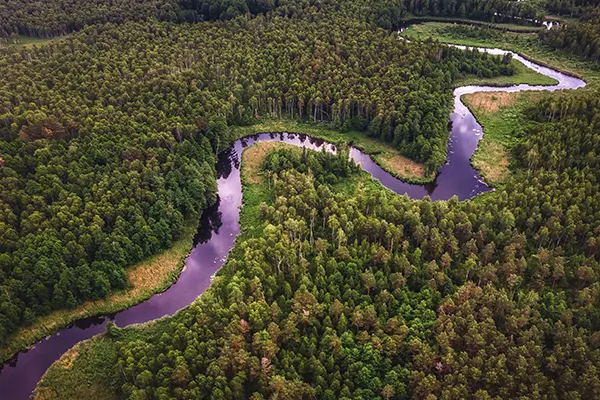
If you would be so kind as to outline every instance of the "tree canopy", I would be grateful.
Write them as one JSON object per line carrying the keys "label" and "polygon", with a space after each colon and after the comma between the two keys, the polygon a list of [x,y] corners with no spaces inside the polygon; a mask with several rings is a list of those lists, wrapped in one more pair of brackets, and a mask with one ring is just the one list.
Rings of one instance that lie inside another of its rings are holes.
{"label": "tree canopy", "polygon": [[126,398],[287,399],[420,399],[593,398],[600,385],[599,236],[598,191],[600,145],[598,123],[599,96],[595,92],[584,96],[565,94],[529,108],[530,119],[514,152],[516,161],[507,189],[472,201],[415,201],[360,182],[348,193],[339,184],[359,173],[346,157],[282,149],[269,155],[264,164],[273,197],[261,206],[263,234],[238,243],[211,288],[160,331],[149,330],[140,337],[121,343],[114,374]]}

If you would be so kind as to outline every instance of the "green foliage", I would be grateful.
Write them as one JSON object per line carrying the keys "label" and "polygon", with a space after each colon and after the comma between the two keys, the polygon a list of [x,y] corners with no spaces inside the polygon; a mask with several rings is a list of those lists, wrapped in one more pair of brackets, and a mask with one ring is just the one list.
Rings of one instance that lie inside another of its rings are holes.
{"label": "green foliage", "polygon": [[546,9],[557,14],[575,17],[580,17],[589,16],[593,13],[594,9],[600,5],[600,0],[546,0],[545,5]]}
{"label": "green foliage", "polygon": [[249,13],[258,14],[274,9],[277,1],[271,0],[110,0],[54,0],[50,1],[12,0],[0,3],[0,38],[18,35],[45,37],[59,36],[79,30],[88,25],[110,22],[116,24],[134,21],[158,20],[172,22],[191,22],[207,20],[225,20]]}
{"label": "green foliage", "polygon": [[529,1],[517,2],[509,0],[477,0],[473,1],[463,0],[442,1],[432,0],[419,1],[413,0],[403,0],[407,11],[414,15],[423,16],[455,17],[492,22],[514,22],[531,25],[535,23],[529,20],[539,19],[540,15],[543,15],[543,9],[539,1]]}
{"label": "green foliage", "polygon": [[[467,398],[476,394],[482,398],[513,398],[532,395],[549,398],[594,397],[600,365],[600,318],[598,299],[599,248],[596,237],[600,226],[597,161],[600,157],[597,93],[551,97],[526,112],[531,118],[515,151],[516,166],[504,190],[467,202],[414,201],[359,183],[353,190],[340,192],[329,180],[328,168],[343,168],[346,159],[319,153],[303,154],[285,149],[272,153],[264,163],[275,201],[262,207],[262,236],[239,242],[214,284],[197,302],[171,320],[167,334],[121,344],[118,365],[122,394],[133,399],[142,391],[149,398],[193,396],[220,391],[241,398],[378,398]],[[171,375],[182,356],[193,380],[182,386]],[[563,136],[564,144],[556,147],[557,135]],[[570,155],[566,149],[581,148]]]}

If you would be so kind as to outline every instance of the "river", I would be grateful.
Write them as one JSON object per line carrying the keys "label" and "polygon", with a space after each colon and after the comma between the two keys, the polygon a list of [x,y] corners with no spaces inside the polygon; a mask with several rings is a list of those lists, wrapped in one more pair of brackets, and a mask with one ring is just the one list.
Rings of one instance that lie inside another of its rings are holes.
{"label": "river", "polygon": [[[16,400],[29,398],[37,383],[49,366],[76,343],[103,332],[107,321],[112,320],[119,327],[148,321],[172,314],[194,301],[209,285],[212,277],[223,264],[239,231],[239,209],[242,199],[242,190],[240,178],[240,162],[243,149],[260,141],[280,141],[320,151],[324,147],[329,151],[336,151],[333,145],[301,134],[283,133],[265,133],[239,140],[218,158],[218,203],[203,213],[199,230],[194,241],[195,246],[187,258],[185,267],[178,280],[163,293],[155,295],[148,300],[114,315],[82,320],[60,330],[28,350],[19,353],[0,368],[0,399]],[[350,156],[375,178],[392,191],[418,199],[428,195],[434,200],[445,200],[455,195],[462,201],[490,190],[470,164],[470,160],[483,133],[482,128],[460,98],[463,94],[494,91],[514,92],[530,90],[545,90],[574,89],[585,86],[585,82],[579,79],[529,61],[513,53],[513,57],[533,70],[558,80],[558,85],[545,87],[524,85],[503,88],[483,86],[464,86],[454,90],[454,109],[450,116],[451,124],[447,163],[440,168],[436,181],[426,185],[408,184],[389,174],[372,161],[370,157],[355,148],[350,148]],[[507,52],[497,49],[479,49],[490,53],[499,55]]]}

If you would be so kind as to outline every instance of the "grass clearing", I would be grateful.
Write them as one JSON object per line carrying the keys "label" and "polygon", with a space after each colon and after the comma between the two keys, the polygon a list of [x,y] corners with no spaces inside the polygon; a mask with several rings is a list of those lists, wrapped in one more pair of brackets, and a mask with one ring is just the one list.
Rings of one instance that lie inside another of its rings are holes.
{"label": "grass clearing", "polygon": [[117,291],[105,299],[86,302],[73,309],[58,310],[37,319],[32,325],[19,329],[0,350],[0,356],[3,360],[7,360],[19,351],[27,348],[36,342],[75,321],[84,318],[117,312],[137,304],[166,289],[177,279],[184,265],[184,261],[192,247],[193,238],[197,230],[198,222],[195,218],[185,226],[180,238],[173,243],[172,247],[137,264],[127,268],[129,287],[124,290]]}
{"label": "grass clearing", "polygon": [[21,35],[18,35],[5,38],[0,38],[0,48],[17,47],[30,47],[36,45],[40,46],[43,45],[62,40],[67,36],[62,36],[51,38],[45,38],[33,37]]}
{"label": "grass clearing", "polygon": [[468,100],[471,110],[475,109],[477,112],[494,113],[498,111],[500,107],[505,107],[513,105],[517,99],[512,93],[502,92],[481,92],[464,96],[469,99]]}
{"label": "grass clearing", "polygon": [[434,181],[435,175],[426,176],[424,166],[403,156],[393,145],[368,136],[364,133],[356,131],[342,132],[334,130],[324,124],[312,124],[283,119],[266,119],[258,124],[235,128],[236,136],[239,138],[267,132],[289,132],[302,133],[337,144],[343,143],[350,144],[367,154],[379,165],[387,171],[401,179],[413,183],[422,183]]}
{"label": "grass clearing", "polygon": [[544,96],[550,95],[546,92],[519,92],[515,93],[497,92],[481,92],[462,96],[462,100],[469,108],[483,128],[484,134],[471,160],[472,164],[490,185],[495,186],[502,185],[509,176],[510,150],[517,140],[515,132],[523,122],[523,110],[527,105],[538,101]]}
{"label": "grass clearing", "polygon": [[410,24],[414,22],[435,22],[453,24],[473,25],[482,27],[491,28],[502,31],[509,31],[527,33],[532,33],[544,28],[541,26],[521,25],[513,23],[496,23],[470,19],[466,18],[445,17],[427,16],[420,17],[409,14],[409,18],[405,19],[407,24]]}
{"label": "grass clearing", "polygon": [[77,344],[52,365],[38,384],[33,396],[34,400],[93,399],[114,400],[118,399],[117,390],[110,381],[115,381],[114,368],[117,358],[117,343],[103,334]]}
{"label": "grass clearing", "polygon": [[425,176],[425,169],[424,165],[413,161],[399,154],[382,154],[377,157],[379,160],[378,164],[388,171],[393,171],[398,175],[406,177],[414,181]]}
{"label": "grass clearing", "polygon": [[[279,142],[259,142],[246,149],[243,154],[243,163],[245,183],[252,185],[256,185],[264,183],[263,173],[261,170],[265,159],[268,154],[275,150],[285,147],[285,143]],[[289,144],[288,147],[292,147]]]}
{"label": "grass clearing", "polygon": [[271,152],[278,149],[286,147],[299,151],[301,150],[295,146],[279,142],[259,142],[245,149],[242,154],[241,175],[243,190],[243,196],[242,200],[243,206],[240,212],[240,223],[241,233],[235,241],[242,240],[247,237],[261,237],[263,232],[259,206],[263,201],[268,204],[272,204],[272,192],[268,186],[264,184],[263,172],[261,170],[265,157]]}

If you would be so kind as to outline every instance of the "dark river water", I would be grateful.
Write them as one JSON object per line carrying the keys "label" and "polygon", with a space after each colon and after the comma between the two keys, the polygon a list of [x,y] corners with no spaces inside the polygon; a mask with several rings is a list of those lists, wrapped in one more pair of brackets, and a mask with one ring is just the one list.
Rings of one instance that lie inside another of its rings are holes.
{"label": "dark river water", "polygon": [[[240,179],[240,162],[243,149],[259,141],[280,141],[317,150],[324,146],[331,151],[336,151],[333,145],[300,134],[284,133],[266,133],[239,140],[229,149],[220,155],[218,166],[218,203],[203,214],[193,249],[187,259],[185,267],[178,280],[163,293],[155,295],[148,300],[114,315],[82,320],[60,330],[28,350],[19,353],[0,368],[0,400],[16,400],[29,398],[37,383],[49,366],[76,343],[104,332],[106,321],[111,320],[120,327],[152,320],[166,315],[170,315],[193,302],[209,285],[212,277],[223,264],[239,231],[239,208],[243,197]],[[351,157],[385,186],[398,194],[408,194],[411,198],[420,199],[427,195],[433,200],[444,200],[456,195],[461,201],[490,190],[470,164],[470,159],[482,135],[482,128],[459,98],[463,94],[487,91],[506,91],[574,89],[586,85],[583,81],[528,61],[517,55],[512,56],[530,68],[556,79],[559,83],[555,86],[542,87],[523,85],[506,88],[478,86],[466,86],[455,89],[455,105],[451,117],[451,130],[448,148],[448,162],[439,169],[439,174],[435,182],[427,185],[415,185],[406,183],[390,175],[372,161],[371,157],[351,147]],[[492,54],[505,54],[503,50],[485,49]]]}

